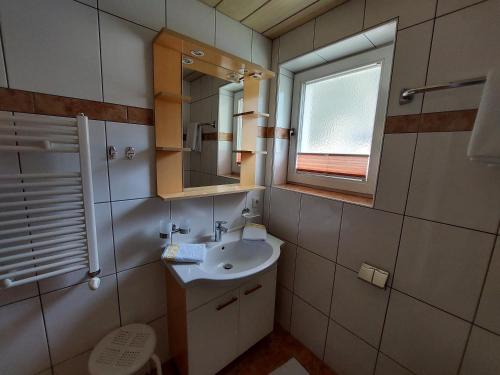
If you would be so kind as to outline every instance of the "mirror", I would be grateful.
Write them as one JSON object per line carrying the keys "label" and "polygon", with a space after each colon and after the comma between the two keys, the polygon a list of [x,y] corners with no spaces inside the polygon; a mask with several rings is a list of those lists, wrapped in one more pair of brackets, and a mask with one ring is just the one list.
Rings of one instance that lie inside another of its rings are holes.
{"label": "mirror", "polygon": [[236,184],[240,182],[240,169],[241,155],[235,151],[240,149],[242,121],[242,117],[233,117],[234,114],[243,112],[243,83],[227,81],[190,69],[183,63],[182,80],[182,95],[191,97],[191,101],[182,103],[183,146],[192,150],[183,154],[183,188],[229,184]]}

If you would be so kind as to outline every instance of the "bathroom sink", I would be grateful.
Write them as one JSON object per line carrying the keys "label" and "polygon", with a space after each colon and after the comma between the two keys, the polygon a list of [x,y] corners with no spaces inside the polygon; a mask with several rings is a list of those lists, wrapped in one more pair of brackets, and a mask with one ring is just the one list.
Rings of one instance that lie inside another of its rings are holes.
{"label": "bathroom sink", "polygon": [[231,236],[228,234],[223,242],[211,242],[206,244],[207,248],[207,254],[204,262],[197,264],[182,264],[168,263],[167,267],[173,274],[179,282],[185,285],[197,280],[235,280],[251,276],[267,269],[276,263],[280,255],[280,247],[284,242],[271,235],[267,234],[267,240],[263,241],[240,240],[238,236]]}

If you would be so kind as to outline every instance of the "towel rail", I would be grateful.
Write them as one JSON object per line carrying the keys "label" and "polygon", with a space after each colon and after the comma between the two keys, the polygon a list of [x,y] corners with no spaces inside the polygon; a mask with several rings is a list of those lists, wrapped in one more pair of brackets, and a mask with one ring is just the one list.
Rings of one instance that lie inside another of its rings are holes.
{"label": "towel rail", "polygon": [[[23,215],[27,215],[41,213],[60,211],[69,211],[77,209],[81,209],[83,207],[83,203],[81,202],[79,203],[72,203],[64,205],[65,206],[55,207],[38,208],[32,209],[24,209],[9,211],[0,212],[0,217],[16,216]],[[2,226],[4,222],[0,221],[0,226]]]}
{"label": "towel rail", "polygon": [[79,153],[79,172],[0,174],[0,256],[0,287],[8,288],[87,268],[89,279],[89,288],[96,289],[99,285],[99,265],[93,191],[88,120],[83,114],[73,119],[1,114],[0,120],[0,147],[0,151],[14,152]]}
{"label": "towel rail", "polygon": [[485,83],[487,78],[483,76],[471,79],[462,80],[439,84],[410,89],[406,88],[403,88],[400,93],[399,104],[402,105],[410,103],[414,98],[416,94],[446,89],[463,87]]}
{"label": "towel rail", "polygon": [[80,178],[81,176],[80,172],[68,172],[66,173],[32,173],[10,174],[0,174],[0,180],[3,179],[43,179],[50,178],[57,179],[76,178]]}
{"label": "towel rail", "polygon": [[[16,123],[31,123],[35,124],[35,123],[47,125],[49,126],[53,125],[60,126],[66,126],[77,127],[77,118],[64,118],[60,117],[56,118],[46,118],[35,116],[20,115],[18,114],[14,115],[8,114],[0,114],[0,121],[12,121]],[[84,117],[83,115],[78,117]]]}
{"label": "towel rail", "polygon": [[[85,227],[84,223],[73,227],[68,228],[59,230],[27,235],[20,236],[16,237],[12,237],[0,240],[0,245],[24,241],[32,241],[38,239],[50,237],[54,237],[62,235],[71,234],[83,234],[86,232],[83,230]],[[29,229],[29,227],[26,227],[27,232]]]}
{"label": "towel rail", "polygon": [[0,125],[0,131],[18,132],[35,133],[45,132],[50,134],[65,135],[77,135],[77,129],[69,128],[51,128],[53,127],[46,128],[42,128],[39,126],[31,127],[33,126],[27,126],[19,125],[15,126],[9,125]]}
{"label": "towel rail", "polygon": [[83,209],[76,210],[72,209],[71,212],[54,215],[43,216],[33,217],[4,221],[0,221],[0,227],[11,226],[21,224],[28,224],[33,223],[44,222],[48,221],[48,222],[78,218],[84,219],[83,213]]}
{"label": "towel rail", "polygon": [[22,201],[4,202],[0,203],[0,208],[5,208],[23,206],[42,205],[56,203],[72,203],[74,202],[83,203],[82,199],[82,194],[72,194],[74,196],[57,198],[43,199],[36,200]]}
{"label": "towel rail", "polygon": [[11,278],[42,271],[49,269],[55,268],[66,265],[76,263],[88,263],[88,259],[84,257],[78,257],[70,259],[62,261],[56,262],[51,264],[19,270],[13,271],[0,275],[0,280],[10,279]]}
{"label": "towel rail", "polygon": [[53,195],[60,196],[58,195],[80,194],[82,191],[81,187],[77,188],[73,188],[65,190],[44,190],[25,192],[18,192],[0,193],[0,199],[26,197],[48,196]]}
{"label": "towel rail", "polygon": [[0,266],[0,272],[3,272],[13,270],[24,267],[31,266],[36,264],[45,263],[49,261],[62,259],[77,256],[81,257],[86,255],[86,251],[79,250],[81,251],[69,251],[54,255],[44,257],[40,257],[35,259],[14,263],[9,264],[4,266]]}
{"label": "towel rail", "polygon": [[17,254],[9,256],[2,257],[1,263],[11,262],[12,261],[25,258],[33,258],[31,257],[42,255],[59,252],[71,250],[86,250],[85,240],[81,240],[79,241],[75,241],[70,244],[54,247],[48,249],[32,251]]}
{"label": "towel rail", "polygon": [[67,236],[63,236],[56,239],[42,241],[29,243],[25,244],[12,246],[3,248],[0,249],[0,254],[9,253],[22,250],[29,250],[34,248],[38,248],[47,246],[85,239],[85,237],[83,233],[72,234]]}
{"label": "towel rail", "polygon": [[63,268],[58,270],[45,273],[34,276],[21,279],[13,281],[14,280],[8,279],[0,280],[0,285],[7,288],[12,287],[19,286],[42,280],[52,277],[79,270],[84,269],[89,267],[85,264],[81,264],[79,265],[75,265]]}
{"label": "towel rail", "polygon": [[58,222],[50,224],[37,225],[33,226],[31,225],[28,227],[19,227],[11,229],[4,230],[0,230],[0,236],[8,235],[30,231],[31,232],[42,230],[55,228],[68,227],[81,224],[85,220],[82,216],[81,218],[76,218],[69,220],[65,220],[61,222]]}

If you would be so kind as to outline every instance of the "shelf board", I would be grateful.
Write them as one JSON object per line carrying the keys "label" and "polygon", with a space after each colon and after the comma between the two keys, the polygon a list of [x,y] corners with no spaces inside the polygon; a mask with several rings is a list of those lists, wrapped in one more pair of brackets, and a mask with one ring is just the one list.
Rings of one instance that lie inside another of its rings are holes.
{"label": "shelf board", "polygon": [[155,98],[168,101],[180,103],[185,102],[191,102],[191,97],[189,96],[184,96],[168,92],[163,91],[156,94],[155,93]]}
{"label": "shelf board", "polygon": [[270,115],[267,113],[258,112],[254,111],[246,111],[248,112],[244,112],[233,114],[233,117],[246,117],[257,118],[261,117],[268,118]]}
{"label": "shelf board", "polygon": [[166,194],[159,194],[159,197],[165,200],[175,200],[202,197],[233,194],[238,193],[247,192],[255,190],[263,190],[266,188],[264,186],[254,185],[243,186],[239,184],[226,184],[224,185],[203,186],[201,187],[185,188],[182,192]]}
{"label": "shelf board", "polygon": [[234,150],[231,152],[236,153],[247,153],[258,154],[267,155],[267,151],[260,151],[244,150]]}
{"label": "shelf board", "polygon": [[191,152],[191,149],[189,148],[170,147],[156,147],[156,150],[159,151],[179,152]]}

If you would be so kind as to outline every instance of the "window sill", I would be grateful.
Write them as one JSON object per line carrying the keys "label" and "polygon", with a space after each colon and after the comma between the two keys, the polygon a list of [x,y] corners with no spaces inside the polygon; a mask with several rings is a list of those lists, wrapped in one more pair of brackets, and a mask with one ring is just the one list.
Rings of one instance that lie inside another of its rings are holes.
{"label": "window sill", "polygon": [[333,191],[322,189],[287,183],[288,184],[277,185],[273,185],[272,187],[285,190],[297,192],[313,196],[354,204],[367,207],[373,207],[373,198],[354,194]]}

